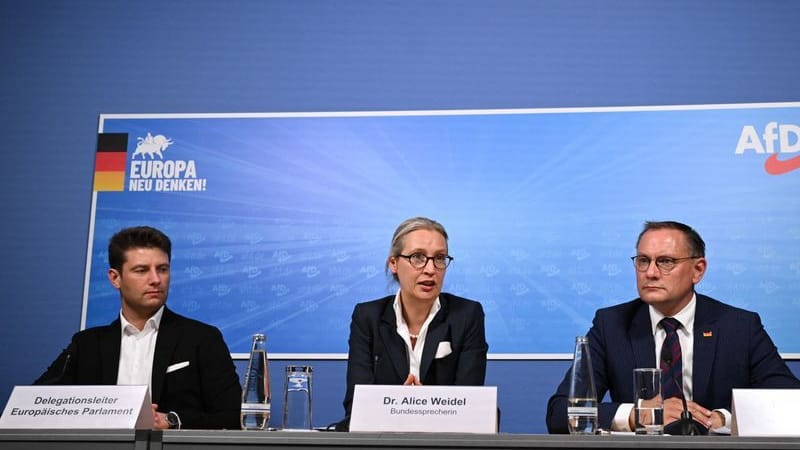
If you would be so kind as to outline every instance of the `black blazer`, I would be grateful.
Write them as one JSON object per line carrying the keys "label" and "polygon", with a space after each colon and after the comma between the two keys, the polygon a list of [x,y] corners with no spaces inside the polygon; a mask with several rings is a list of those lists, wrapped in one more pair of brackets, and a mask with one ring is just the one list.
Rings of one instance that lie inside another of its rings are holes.
{"label": "black blazer", "polygon": [[[426,385],[484,385],[488,345],[485,340],[484,313],[480,303],[442,292],[439,297],[441,307],[429,325],[423,350],[420,368],[420,381]],[[393,307],[395,294],[384,298],[356,305],[352,315],[347,374],[347,390],[344,403],[346,418],[339,428],[346,427],[349,422],[354,386],[358,384],[403,384],[409,373],[409,360],[406,345],[396,330],[397,322]],[[439,359],[434,358],[439,344],[446,341],[450,343],[452,353]]]}
{"label": "black blazer", "polygon": [[[199,429],[221,428],[240,429],[241,386],[229,351],[218,328],[178,315],[165,307],[160,324],[154,352],[151,383],[152,402],[158,404],[159,411],[165,412],[174,411],[179,414],[183,427]],[[40,377],[36,380],[34,384],[95,385],[115,385],[117,379],[119,364],[121,336],[121,324],[118,318],[109,325],[90,328],[75,334],[71,343]],[[190,362],[188,366],[166,374],[168,366],[186,361]]]}
{"label": "black blazer", "polygon": [[[706,296],[697,294],[693,334],[693,367],[692,372],[693,400],[708,409],[731,409],[731,388],[800,388],[800,382],[787,367],[764,328],[758,314],[725,304]],[[600,428],[609,429],[619,404],[633,402],[632,370],[638,367],[656,367],[655,346],[648,305],[638,298],[630,302],[598,310],[588,335],[595,382],[598,398],[602,399],[608,391],[611,401],[598,404],[598,420]],[[569,369],[557,390],[548,403],[546,420],[549,433],[567,433],[567,402],[570,380]]]}

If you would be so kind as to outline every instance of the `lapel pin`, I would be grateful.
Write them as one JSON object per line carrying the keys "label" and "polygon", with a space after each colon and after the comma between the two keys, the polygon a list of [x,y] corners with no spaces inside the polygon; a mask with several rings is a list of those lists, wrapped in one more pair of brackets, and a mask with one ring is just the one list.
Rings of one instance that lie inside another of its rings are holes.
{"label": "lapel pin", "polygon": [[713,332],[711,331],[704,331],[703,333],[703,337],[706,338],[713,337]]}

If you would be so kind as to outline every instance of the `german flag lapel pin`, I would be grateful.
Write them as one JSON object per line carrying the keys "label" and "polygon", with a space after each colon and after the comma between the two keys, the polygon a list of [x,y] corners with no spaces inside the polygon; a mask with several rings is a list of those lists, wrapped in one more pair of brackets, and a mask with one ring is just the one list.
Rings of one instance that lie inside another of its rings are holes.
{"label": "german flag lapel pin", "polygon": [[703,331],[703,336],[704,338],[708,338],[713,337],[713,332],[709,330],[710,331]]}

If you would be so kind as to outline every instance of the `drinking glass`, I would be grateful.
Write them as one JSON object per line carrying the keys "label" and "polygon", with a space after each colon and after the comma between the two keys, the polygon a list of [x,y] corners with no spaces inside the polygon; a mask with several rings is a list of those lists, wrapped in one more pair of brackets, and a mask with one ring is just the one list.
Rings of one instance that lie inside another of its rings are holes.
{"label": "drinking glass", "polygon": [[636,368],[633,372],[635,433],[643,435],[659,435],[663,434],[663,402],[661,392],[661,370],[657,368]]}

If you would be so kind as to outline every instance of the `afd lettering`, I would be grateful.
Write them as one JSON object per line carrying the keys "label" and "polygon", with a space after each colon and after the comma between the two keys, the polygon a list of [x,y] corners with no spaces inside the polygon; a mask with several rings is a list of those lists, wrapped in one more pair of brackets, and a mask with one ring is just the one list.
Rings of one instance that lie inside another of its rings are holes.
{"label": "afd lettering", "polygon": [[754,126],[748,125],[743,127],[736,149],[736,154],[742,154],[747,150],[752,150],[759,154],[769,153],[768,154],[776,153],[776,141],[778,145],[777,151],[781,153],[794,153],[800,151],[800,126],[793,124],[784,124],[778,125],[777,122],[769,122],[765,127],[761,137]]}
{"label": "afd lettering", "polygon": [[784,159],[779,159],[778,154],[790,154],[800,152],[800,126],[793,124],[779,124],[775,122],[769,122],[764,127],[762,134],[752,125],[745,125],[742,129],[736,149],[734,154],[741,155],[747,151],[751,151],[757,154],[771,154],[765,161],[765,172],[774,175],[780,175],[800,168],[800,155]]}

